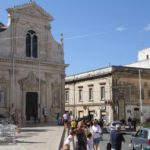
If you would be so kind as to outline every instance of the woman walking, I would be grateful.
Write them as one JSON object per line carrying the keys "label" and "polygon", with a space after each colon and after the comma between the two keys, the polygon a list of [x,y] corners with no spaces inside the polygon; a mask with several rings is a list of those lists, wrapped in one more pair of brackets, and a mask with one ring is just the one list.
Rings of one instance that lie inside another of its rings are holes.
{"label": "woman walking", "polygon": [[99,125],[98,126],[98,122],[99,121],[95,120],[94,119],[92,128],[93,142],[95,150],[98,150],[99,142],[100,144],[100,136],[102,131]]}

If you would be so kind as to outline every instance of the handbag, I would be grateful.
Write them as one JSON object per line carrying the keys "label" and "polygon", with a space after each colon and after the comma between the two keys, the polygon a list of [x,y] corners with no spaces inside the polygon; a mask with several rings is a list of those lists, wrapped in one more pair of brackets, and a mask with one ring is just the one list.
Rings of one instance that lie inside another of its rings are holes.
{"label": "handbag", "polygon": [[112,143],[108,142],[106,148],[106,150],[111,150],[111,144]]}

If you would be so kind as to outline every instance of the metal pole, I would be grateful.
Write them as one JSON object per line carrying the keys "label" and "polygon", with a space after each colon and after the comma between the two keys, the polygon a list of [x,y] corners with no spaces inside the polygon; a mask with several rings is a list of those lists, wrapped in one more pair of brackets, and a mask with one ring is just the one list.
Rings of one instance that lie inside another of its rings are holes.
{"label": "metal pole", "polygon": [[131,108],[131,85],[129,85],[129,90],[130,102],[130,111],[132,117]]}
{"label": "metal pole", "polygon": [[37,118],[41,120],[41,95],[40,91],[41,93],[40,88],[41,88],[40,81],[40,68],[41,70],[40,65],[40,57],[39,60],[39,65],[38,69],[39,77],[39,99],[38,106],[39,112],[38,117],[40,118]]}
{"label": "metal pole", "polygon": [[141,90],[142,92],[141,87],[141,70],[139,68],[139,94],[140,108],[140,121],[142,125],[143,123],[143,116],[142,103],[142,99]]}
{"label": "metal pole", "polygon": [[[13,88],[12,99],[14,105],[14,79],[15,81],[14,74],[14,53],[13,55],[13,59],[12,57],[13,61]],[[16,102],[17,104],[17,101]]]}
{"label": "metal pole", "polygon": [[76,116],[75,111],[75,97],[76,99],[75,94],[75,74],[74,76],[74,109],[73,110],[74,116]]}

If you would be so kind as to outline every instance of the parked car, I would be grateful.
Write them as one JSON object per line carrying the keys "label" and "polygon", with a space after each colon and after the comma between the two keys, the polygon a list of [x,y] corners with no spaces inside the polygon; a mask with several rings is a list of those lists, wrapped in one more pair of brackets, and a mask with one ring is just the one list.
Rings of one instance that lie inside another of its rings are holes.
{"label": "parked car", "polygon": [[110,134],[111,131],[116,129],[116,124],[120,124],[121,128],[121,131],[125,131],[126,129],[124,124],[120,121],[114,121],[110,123],[107,128],[107,132],[109,132]]}
{"label": "parked car", "polygon": [[150,128],[143,128],[139,129],[136,133],[137,134],[132,135],[131,141],[131,145],[130,145],[133,150],[150,150]]}

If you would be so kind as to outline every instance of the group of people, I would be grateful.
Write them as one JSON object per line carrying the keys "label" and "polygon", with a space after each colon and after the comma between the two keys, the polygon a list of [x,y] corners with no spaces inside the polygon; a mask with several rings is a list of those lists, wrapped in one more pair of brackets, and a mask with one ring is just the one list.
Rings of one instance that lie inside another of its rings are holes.
{"label": "group of people", "polygon": [[136,130],[136,121],[137,123],[136,118],[131,118],[129,115],[128,121],[129,129],[131,129],[133,127],[134,130]]}
{"label": "group of people", "polygon": [[[76,140],[75,149],[78,150],[98,150],[98,146],[100,150],[100,142],[102,139],[102,128],[101,123],[97,120],[96,119],[92,121],[86,120],[82,120],[79,122],[77,122],[74,118],[71,120],[70,127],[70,132],[68,136],[64,142],[63,149],[64,150],[69,150],[70,148],[70,144],[75,138]],[[66,123],[65,121],[64,123]]]}
{"label": "group of people", "polygon": [[17,132],[20,132],[21,124],[22,120],[21,119],[21,113],[20,109],[14,109],[11,114],[11,118],[10,118],[13,124],[15,124],[17,128],[16,127]]}

